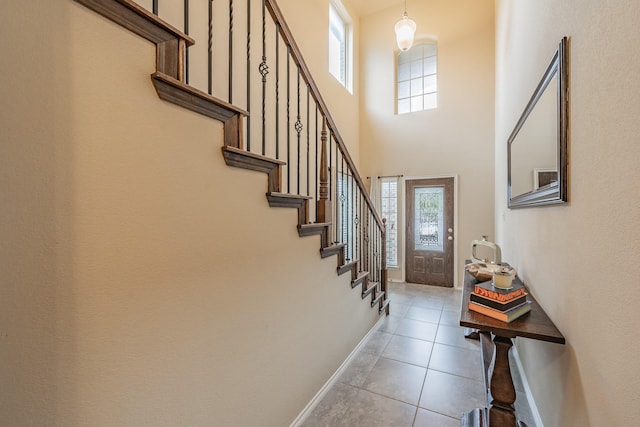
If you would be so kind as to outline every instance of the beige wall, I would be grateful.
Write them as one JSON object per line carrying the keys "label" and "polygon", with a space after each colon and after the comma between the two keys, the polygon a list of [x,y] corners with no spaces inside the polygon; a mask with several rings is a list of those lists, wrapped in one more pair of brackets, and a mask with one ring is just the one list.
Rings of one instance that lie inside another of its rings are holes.
{"label": "beige wall", "polygon": [[347,0],[341,0],[342,4],[353,21],[353,90],[351,94],[345,87],[328,72],[328,42],[329,0],[277,0],[282,11],[315,81],[319,87],[321,95],[325,101],[354,162],[359,168],[360,151],[359,140],[360,136],[359,119],[359,106],[360,78],[359,74],[360,30],[359,20]]}
{"label": "beige wall", "polygon": [[[545,427],[634,425],[640,418],[640,345],[635,336],[639,318],[636,303],[640,298],[636,265],[640,246],[639,135],[640,87],[638,81],[640,70],[640,3],[634,0],[583,1],[579,0],[526,0],[516,2],[499,0],[497,4],[496,69],[496,229],[505,257],[513,263],[533,293],[567,339],[565,346],[519,339],[518,348],[533,394]],[[510,210],[506,209],[506,140],[563,35],[569,36],[570,88],[569,203],[561,206]]]}
{"label": "beige wall", "polygon": [[[494,177],[494,6],[491,0],[452,2],[444,0],[430,0],[409,3],[409,16],[417,22],[416,38],[436,36],[438,44],[439,109],[401,115],[395,115],[396,78],[395,63],[398,50],[393,29],[402,12],[400,5],[361,18],[361,75],[362,87],[360,125],[362,174],[370,176],[403,174],[414,177],[458,176],[458,187],[457,270],[461,273],[464,260],[470,256],[470,241],[487,234],[493,241],[494,215],[493,185]],[[404,241],[400,242],[399,264],[404,265]],[[402,272],[391,270],[390,278],[402,279]]]}
{"label": "beige wall", "polygon": [[2,426],[200,426],[223,425],[279,426],[289,425],[379,317],[350,285],[348,276],[335,276],[336,258],[319,260],[319,238],[298,238],[295,211],[269,208],[265,198],[266,178],[262,174],[226,167],[221,156],[221,127],[214,122],[159,100],[149,78],[155,63],[153,46],[69,0],[62,2],[13,2],[3,5],[0,24],[6,59],[0,63],[2,104],[0,158],[1,199],[0,368],[0,417]]}

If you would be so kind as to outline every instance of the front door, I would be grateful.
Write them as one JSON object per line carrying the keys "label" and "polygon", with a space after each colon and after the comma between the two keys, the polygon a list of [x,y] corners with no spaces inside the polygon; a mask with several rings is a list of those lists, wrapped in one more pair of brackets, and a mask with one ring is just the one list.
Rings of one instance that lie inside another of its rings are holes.
{"label": "front door", "polygon": [[453,189],[454,183],[453,178],[438,178],[435,179],[406,180],[406,222],[407,226],[406,241],[406,281],[412,283],[453,287]]}

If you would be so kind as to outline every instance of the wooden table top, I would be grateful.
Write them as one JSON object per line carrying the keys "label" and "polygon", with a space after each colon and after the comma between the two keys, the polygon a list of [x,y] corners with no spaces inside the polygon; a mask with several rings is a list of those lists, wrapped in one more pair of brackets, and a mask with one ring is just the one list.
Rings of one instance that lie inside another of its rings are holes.
{"label": "wooden table top", "polygon": [[475,285],[478,282],[475,277],[465,271],[463,290],[463,298],[460,322],[460,326],[469,327],[483,331],[487,331],[499,336],[514,338],[518,336],[545,341],[564,344],[566,340],[532,295],[528,294],[527,299],[532,302],[531,311],[510,323],[507,323],[468,309],[468,304]]}

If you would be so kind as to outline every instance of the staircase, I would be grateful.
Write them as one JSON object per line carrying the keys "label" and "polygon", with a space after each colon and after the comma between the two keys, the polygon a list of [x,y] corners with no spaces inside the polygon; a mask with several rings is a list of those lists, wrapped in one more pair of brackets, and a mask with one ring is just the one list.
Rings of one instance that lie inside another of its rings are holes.
{"label": "staircase", "polygon": [[[152,12],[130,0],[74,0],[156,45],[156,70],[151,76],[159,98],[224,123],[224,145],[221,150],[227,165],[264,173],[268,176],[266,196],[270,207],[297,208],[297,229],[301,237],[320,235],[320,257],[337,257],[337,274],[350,273],[352,288],[360,288],[363,301],[368,298],[372,308],[377,307],[379,313],[390,314],[386,287],[385,222],[379,218],[343,141],[280,11],[274,0],[261,0],[261,10],[252,9],[251,0],[239,5],[230,0],[223,6],[208,0],[208,47],[207,92],[189,83],[189,48],[196,42],[187,34],[192,14],[186,0],[183,14],[185,32],[181,31],[158,17],[158,0],[152,0]],[[219,70],[218,61],[224,61],[223,68],[227,70],[222,79],[228,81],[226,99],[214,94],[214,70]],[[251,51],[251,35],[257,33],[262,35],[262,52]],[[214,27],[228,25],[228,39],[214,40]],[[237,18],[238,13],[246,16],[244,34],[239,35],[240,22]],[[232,99],[239,93],[244,96],[244,109]],[[251,110],[260,112],[254,119],[261,126],[252,126]],[[237,68],[238,58],[247,56],[242,69]],[[275,79],[268,80],[270,65],[275,69]],[[251,65],[256,55],[260,61],[257,67]],[[246,81],[236,78],[245,72]],[[258,147],[250,143],[257,140],[261,143]]]}

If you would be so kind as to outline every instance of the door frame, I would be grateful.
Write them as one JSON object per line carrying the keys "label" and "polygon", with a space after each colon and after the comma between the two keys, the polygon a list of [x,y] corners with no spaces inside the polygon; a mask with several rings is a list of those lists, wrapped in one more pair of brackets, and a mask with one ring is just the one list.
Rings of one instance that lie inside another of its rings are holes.
{"label": "door frame", "polygon": [[399,195],[398,206],[402,208],[398,213],[398,230],[400,235],[398,241],[398,253],[399,257],[398,261],[401,272],[402,281],[406,283],[406,238],[406,181],[413,180],[430,179],[453,178],[453,235],[453,288],[458,290],[461,286],[459,282],[458,255],[458,214],[458,174],[449,174],[451,175],[410,176],[404,175],[401,180],[402,184],[399,189]]}

